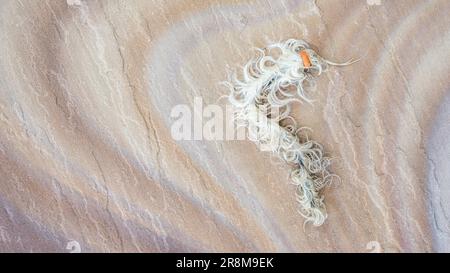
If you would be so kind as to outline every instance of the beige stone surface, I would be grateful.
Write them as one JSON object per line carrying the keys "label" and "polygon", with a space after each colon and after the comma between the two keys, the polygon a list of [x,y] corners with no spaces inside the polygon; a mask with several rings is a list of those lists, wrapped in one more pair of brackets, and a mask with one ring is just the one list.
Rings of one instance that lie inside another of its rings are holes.
{"label": "beige stone surface", "polygon": [[[68,252],[75,249],[85,252],[168,252],[172,251],[257,252],[368,252],[372,250],[394,252],[449,251],[450,224],[446,216],[450,213],[447,169],[450,153],[439,153],[449,140],[439,126],[449,124],[450,119],[444,115],[434,128],[439,107],[450,89],[450,2],[446,0],[377,0],[257,1],[67,0],[1,0],[0,5],[0,252]],[[194,98],[201,96],[205,105],[214,103],[227,91],[217,83],[226,79],[228,71],[244,63],[252,54],[251,46],[264,47],[267,43],[288,38],[300,38],[312,43],[322,56],[337,61],[362,56],[360,63],[342,68],[333,68],[318,79],[315,106],[295,105],[295,116],[300,124],[313,128],[312,137],[323,144],[328,154],[336,159],[331,169],[343,179],[325,191],[329,218],[322,227],[303,230],[303,218],[297,214],[294,192],[287,176],[288,168],[247,141],[175,141],[171,136],[170,110],[177,104],[193,105]],[[448,114],[449,104],[440,111]]]}

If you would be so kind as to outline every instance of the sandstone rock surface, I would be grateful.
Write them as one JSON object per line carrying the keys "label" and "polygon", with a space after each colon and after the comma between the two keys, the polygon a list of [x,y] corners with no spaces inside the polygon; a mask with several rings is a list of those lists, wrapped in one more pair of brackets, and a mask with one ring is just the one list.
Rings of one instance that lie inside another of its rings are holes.
{"label": "sandstone rock surface", "polygon": [[[450,250],[450,159],[450,102],[450,2],[446,0],[367,0],[194,1],[132,0],[128,1],[46,0],[3,0],[0,4],[0,252],[199,252],[269,252],[345,252],[425,252]],[[260,153],[250,141],[175,141],[171,135],[171,109],[180,104],[193,105],[195,97],[202,97],[204,105],[213,104],[227,91],[219,85],[230,70],[243,64],[251,55],[251,46],[264,47],[267,43],[288,38],[300,38],[312,43],[322,56],[338,61],[361,56],[361,61],[351,66],[332,69],[318,79],[314,106],[295,105],[295,117],[300,124],[314,129],[312,135],[335,160],[331,169],[343,179],[325,191],[329,218],[322,227],[303,230],[303,218],[297,214],[293,188],[287,176],[288,168],[268,155]]]}

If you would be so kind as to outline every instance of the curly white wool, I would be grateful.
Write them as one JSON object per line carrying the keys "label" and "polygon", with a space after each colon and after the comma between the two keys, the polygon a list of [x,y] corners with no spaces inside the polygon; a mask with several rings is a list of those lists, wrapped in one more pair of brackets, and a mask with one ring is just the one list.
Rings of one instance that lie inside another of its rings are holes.
{"label": "curly white wool", "polygon": [[[321,145],[298,134],[306,128],[297,128],[295,121],[290,115],[290,104],[295,101],[311,103],[313,101],[306,96],[306,90],[315,90],[314,78],[327,70],[328,65],[350,65],[352,61],[341,64],[333,63],[322,58],[303,40],[290,39],[283,42],[276,43],[263,49],[256,49],[257,55],[243,67],[241,78],[234,74],[226,84],[230,90],[229,101],[235,108],[235,121],[238,125],[248,127],[248,138],[255,142],[262,151],[269,151],[276,154],[282,159],[293,166],[291,173],[291,179],[296,188],[296,193],[300,214],[306,218],[305,223],[311,222],[315,227],[323,224],[327,217],[325,205],[320,191],[337,176],[329,173],[328,168],[330,160],[323,156],[323,149]],[[311,62],[311,66],[305,67],[299,53],[305,51]],[[289,119],[294,124],[285,124]]]}

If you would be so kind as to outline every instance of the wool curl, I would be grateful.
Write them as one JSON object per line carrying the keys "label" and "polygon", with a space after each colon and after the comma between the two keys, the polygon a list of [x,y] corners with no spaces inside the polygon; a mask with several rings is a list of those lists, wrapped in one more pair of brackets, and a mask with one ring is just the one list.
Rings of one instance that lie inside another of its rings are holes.
{"label": "wool curl", "polygon": [[[315,90],[315,78],[327,70],[330,65],[348,65],[354,62],[352,61],[341,64],[331,62],[319,56],[305,41],[294,39],[287,40],[270,45],[263,49],[256,48],[256,55],[244,65],[239,76],[235,73],[231,75],[229,81],[224,84],[231,90],[227,100],[234,106],[234,121],[239,126],[245,126],[248,130],[248,138],[257,144],[260,150],[271,152],[292,166],[290,176],[292,183],[296,188],[296,198],[299,204],[299,212],[305,219],[305,225],[310,222],[315,226],[321,226],[327,218],[327,214],[322,189],[339,177],[329,172],[330,159],[324,156],[323,147],[318,143],[300,134],[309,128],[298,127],[294,118],[290,116],[291,106],[293,102],[307,103],[312,104],[313,100],[307,95]],[[300,51],[306,51],[311,63],[309,67],[305,67],[299,55]]]}

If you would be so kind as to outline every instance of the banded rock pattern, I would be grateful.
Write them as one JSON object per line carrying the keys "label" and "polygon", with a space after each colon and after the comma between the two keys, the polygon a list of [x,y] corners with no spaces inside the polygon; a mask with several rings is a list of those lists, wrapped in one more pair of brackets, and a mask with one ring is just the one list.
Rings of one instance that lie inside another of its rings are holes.
{"label": "banded rock pattern", "polygon": [[[448,143],[450,72],[450,2],[445,0],[363,1],[359,0],[205,1],[33,0],[27,1],[3,0],[0,7],[0,252],[68,252],[75,249],[84,252],[257,251],[307,252],[318,251],[345,251],[368,252],[370,247],[387,252],[426,251],[449,251],[450,192],[448,166],[450,148]],[[314,106],[296,105],[294,112],[298,122],[313,129],[312,138],[322,143],[329,156],[334,156],[333,169],[343,180],[328,188],[325,194],[329,217],[323,227],[303,229],[303,218],[297,215],[295,197],[287,176],[288,168],[247,141],[175,141],[171,135],[172,119],[169,114],[175,105],[185,104],[192,108],[196,97],[202,97],[204,104],[215,104],[225,91],[218,83],[226,79],[228,72],[242,64],[252,55],[249,48],[292,37],[304,39],[314,45],[323,57],[341,62],[352,57],[363,57],[359,63],[343,68],[333,68],[318,80]]]}

